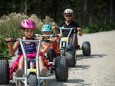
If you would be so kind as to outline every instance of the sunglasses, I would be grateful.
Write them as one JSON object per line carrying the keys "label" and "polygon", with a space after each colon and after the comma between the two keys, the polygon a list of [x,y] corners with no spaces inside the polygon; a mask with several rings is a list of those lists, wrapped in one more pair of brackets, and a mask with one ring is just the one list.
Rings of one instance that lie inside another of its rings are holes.
{"label": "sunglasses", "polygon": [[67,15],[66,13],[65,17],[72,17],[72,15]]}

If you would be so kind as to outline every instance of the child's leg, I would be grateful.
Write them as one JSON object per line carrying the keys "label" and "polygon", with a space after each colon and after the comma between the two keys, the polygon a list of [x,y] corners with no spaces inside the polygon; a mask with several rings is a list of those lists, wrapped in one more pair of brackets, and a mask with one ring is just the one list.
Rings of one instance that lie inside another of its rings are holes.
{"label": "child's leg", "polygon": [[54,57],[56,57],[56,54],[54,50],[53,49],[49,49],[47,52],[47,54],[49,62],[53,62]]}
{"label": "child's leg", "polygon": [[48,71],[44,64],[42,56],[39,56],[39,62],[40,72],[41,76],[46,76],[47,75],[47,71]]}
{"label": "child's leg", "polygon": [[19,58],[16,58],[16,59],[12,64],[10,68],[10,78],[12,81],[13,77],[13,72],[18,69],[19,62]]}
{"label": "child's leg", "polygon": [[16,73],[17,76],[23,76],[24,70],[24,58],[25,57],[21,56],[19,61],[19,65],[17,70]]}

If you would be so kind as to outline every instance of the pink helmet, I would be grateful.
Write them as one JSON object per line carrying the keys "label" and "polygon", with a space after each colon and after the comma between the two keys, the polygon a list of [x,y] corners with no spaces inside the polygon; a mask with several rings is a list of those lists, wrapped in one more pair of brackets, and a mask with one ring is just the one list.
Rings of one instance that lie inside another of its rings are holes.
{"label": "pink helmet", "polygon": [[27,20],[23,20],[20,25],[21,25],[22,28],[29,29],[35,29],[36,27],[35,23],[30,19],[25,19]]}

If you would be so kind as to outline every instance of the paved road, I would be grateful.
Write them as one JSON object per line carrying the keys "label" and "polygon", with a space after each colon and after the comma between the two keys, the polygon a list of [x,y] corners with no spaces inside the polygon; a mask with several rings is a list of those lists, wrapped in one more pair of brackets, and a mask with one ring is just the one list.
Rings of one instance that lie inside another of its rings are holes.
{"label": "paved road", "polygon": [[69,68],[69,76],[68,81],[63,83],[64,82],[58,82],[54,79],[55,80],[49,80],[49,86],[115,86],[115,37],[115,29],[114,31],[102,32],[91,34],[86,34],[81,37],[79,37],[79,44],[82,45],[83,41],[89,41],[91,44],[91,52],[92,50],[91,56],[85,57],[82,55],[82,51],[77,51],[77,63],[75,67],[73,68]]}
{"label": "paved road", "polygon": [[82,51],[77,51],[77,62],[76,67],[72,68],[69,68],[69,77],[68,81],[64,83],[60,82],[55,82],[55,80],[51,81],[49,86],[115,86],[115,37],[115,29],[114,31],[102,32],[91,34],[86,34],[81,37],[79,37],[79,44],[82,45],[83,41],[89,41],[91,44],[91,48],[92,52],[91,56],[85,57],[82,55]]}

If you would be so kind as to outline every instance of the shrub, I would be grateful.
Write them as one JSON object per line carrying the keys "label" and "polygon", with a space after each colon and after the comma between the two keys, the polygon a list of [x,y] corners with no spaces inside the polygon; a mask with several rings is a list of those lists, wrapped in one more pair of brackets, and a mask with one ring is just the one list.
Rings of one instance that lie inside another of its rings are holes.
{"label": "shrub", "polygon": [[31,19],[36,23],[37,27],[37,29],[35,33],[39,33],[41,28],[44,23],[48,23],[52,25],[56,25],[54,21],[50,17],[46,16],[46,18],[42,20],[38,18],[35,14],[33,14],[29,17],[26,15],[22,13],[12,13],[7,16],[2,16],[0,19],[0,59],[4,59],[2,58],[7,59],[9,59],[9,54],[6,42],[5,42],[4,38],[9,37],[18,38],[22,36],[22,33],[20,27],[20,23],[23,19],[27,19],[27,18]]}
{"label": "shrub", "polygon": [[57,24],[53,21],[54,20],[47,16],[46,17],[46,18],[42,20],[37,17],[36,14],[32,14],[29,18],[28,16],[23,14],[24,13],[12,13],[7,16],[2,16],[0,19],[0,34],[4,35],[2,36],[11,37],[16,37],[16,38],[21,36],[22,34],[20,30],[20,23],[23,19],[27,19],[27,18],[31,19],[36,23],[37,27],[36,33],[39,33],[41,28],[44,23],[48,23],[52,25],[56,25]]}
{"label": "shrub", "polygon": [[11,13],[11,14],[8,15],[10,16],[2,16],[0,19],[0,34],[1,34],[6,37],[18,37],[22,34],[20,32],[20,28],[19,24],[20,26],[20,21],[26,18],[28,18],[26,15],[22,14]]}
{"label": "shrub", "polygon": [[49,16],[44,17],[46,18],[42,20],[38,18],[36,14],[33,14],[28,18],[31,19],[36,23],[37,27],[36,33],[40,33],[41,27],[42,29],[43,24],[47,23],[53,26],[53,25],[57,26],[57,25],[52,18],[48,17]]}
{"label": "shrub", "polygon": [[93,33],[97,32],[106,31],[115,30],[115,23],[111,23],[109,24],[96,24],[88,25],[83,27],[83,32],[86,33]]}
{"label": "shrub", "polygon": [[0,34],[0,59],[10,59],[9,51],[8,50],[7,45],[5,41],[3,36]]}

